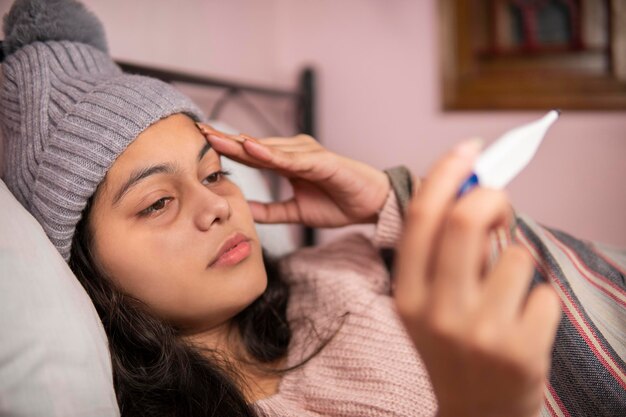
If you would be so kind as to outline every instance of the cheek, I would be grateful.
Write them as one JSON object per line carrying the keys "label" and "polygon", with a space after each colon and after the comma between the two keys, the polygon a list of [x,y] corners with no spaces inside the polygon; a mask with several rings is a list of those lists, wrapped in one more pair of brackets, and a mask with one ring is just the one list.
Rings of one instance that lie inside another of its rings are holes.
{"label": "cheek", "polygon": [[[107,233],[107,237],[103,236],[98,243],[98,256],[108,275],[121,291],[145,303],[154,315],[169,322],[186,327],[194,326],[194,323],[208,323],[215,318],[219,318],[224,307],[214,304],[212,295],[219,291],[219,285],[207,278],[204,267],[208,262],[208,253],[202,254],[197,245],[190,245],[188,239],[173,231],[157,233],[148,233],[119,228],[118,232],[121,237],[116,239],[114,233]],[[114,232],[116,228],[110,228]]]}
{"label": "cheek", "polygon": [[108,275],[120,290],[145,302],[150,305],[157,303],[166,296],[174,297],[183,284],[176,276],[189,276],[190,263],[185,260],[194,256],[193,249],[184,244],[185,240],[181,234],[160,232],[156,233],[149,230],[130,227],[126,224],[108,224],[104,232],[95,234],[95,245],[97,257]]}

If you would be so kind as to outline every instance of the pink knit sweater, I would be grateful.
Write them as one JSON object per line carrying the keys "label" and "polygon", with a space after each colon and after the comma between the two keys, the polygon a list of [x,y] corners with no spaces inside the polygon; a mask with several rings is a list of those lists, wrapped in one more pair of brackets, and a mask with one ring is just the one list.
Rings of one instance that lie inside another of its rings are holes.
{"label": "pink knit sweater", "polygon": [[[395,196],[391,193],[381,213],[374,238],[369,239],[361,235],[351,235],[325,246],[303,249],[284,259],[282,265],[292,289],[288,315],[294,324],[294,338],[288,358],[288,366],[298,363],[318,347],[321,340],[332,337],[329,343],[306,364],[283,377],[277,394],[254,403],[259,412],[268,416],[432,416],[436,413],[436,402],[426,371],[395,313],[393,300],[390,296],[390,283],[388,274],[378,252],[378,248],[393,246],[401,230],[402,220]],[[319,339],[311,330],[311,324],[319,335]]]}

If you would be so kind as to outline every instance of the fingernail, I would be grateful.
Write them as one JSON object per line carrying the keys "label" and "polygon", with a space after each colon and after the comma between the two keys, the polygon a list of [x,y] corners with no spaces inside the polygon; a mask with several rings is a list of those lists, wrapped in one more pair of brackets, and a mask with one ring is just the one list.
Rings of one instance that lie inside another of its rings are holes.
{"label": "fingernail", "polygon": [[464,157],[473,157],[479,154],[483,146],[484,141],[479,138],[473,138],[462,142],[454,147],[454,152],[458,155]]}

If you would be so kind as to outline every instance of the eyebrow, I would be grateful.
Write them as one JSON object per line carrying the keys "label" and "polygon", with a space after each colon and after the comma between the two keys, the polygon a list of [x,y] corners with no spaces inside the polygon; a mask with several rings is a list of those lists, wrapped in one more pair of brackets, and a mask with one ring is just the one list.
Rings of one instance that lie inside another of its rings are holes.
{"label": "eyebrow", "polygon": [[[163,173],[170,174],[174,173],[178,170],[173,164],[159,164],[138,169],[132,172],[128,179],[116,193],[113,199],[113,205],[117,205],[127,192],[135,185],[144,179],[150,176]],[[197,158],[199,163],[205,155],[212,147],[207,141],[205,143],[199,152]]]}
{"label": "eyebrow", "polygon": [[113,205],[117,205],[124,195],[135,185],[144,179],[152,175],[163,173],[174,173],[177,168],[170,164],[158,164],[160,165],[155,165],[138,169],[132,172],[128,179],[116,193],[113,200]]}
{"label": "eyebrow", "polygon": [[211,143],[206,142],[200,151],[197,158],[198,162],[200,162],[206,153],[212,148],[210,144]]}

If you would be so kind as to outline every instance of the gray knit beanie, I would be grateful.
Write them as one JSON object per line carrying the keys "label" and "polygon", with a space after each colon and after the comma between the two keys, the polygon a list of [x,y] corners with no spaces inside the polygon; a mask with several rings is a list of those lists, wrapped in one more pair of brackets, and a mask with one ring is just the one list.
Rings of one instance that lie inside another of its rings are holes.
{"label": "gray knit beanie", "polygon": [[14,195],[40,223],[48,236],[65,260],[69,260],[72,239],[83,209],[115,160],[140,133],[160,119],[176,113],[185,113],[198,122],[204,119],[202,112],[186,97],[166,83],[147,77],[124,74],[108,55],[103,27],[97,18],[75,0],[17,0],[4,19],[5,38],[2,46],[5,56],[2,66],[3,77],[0,89],[0,124],[4,138],[5,182]]}

